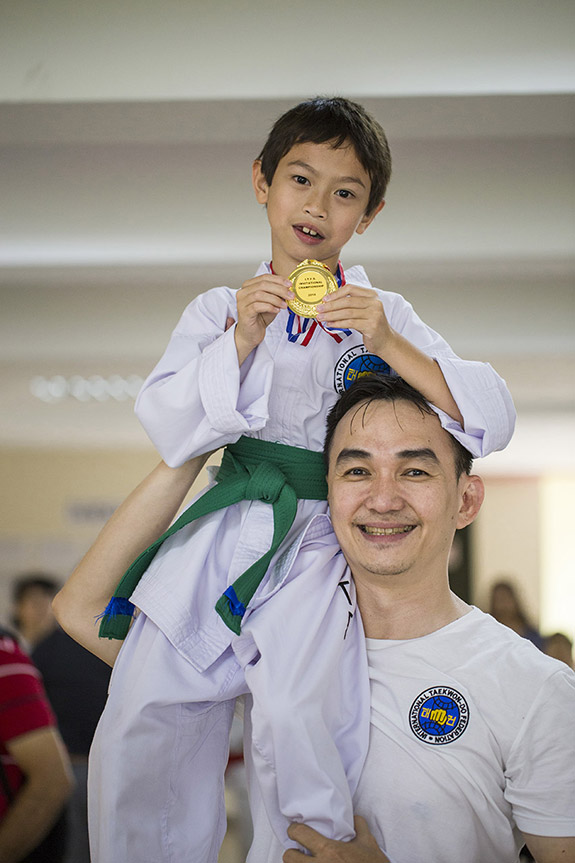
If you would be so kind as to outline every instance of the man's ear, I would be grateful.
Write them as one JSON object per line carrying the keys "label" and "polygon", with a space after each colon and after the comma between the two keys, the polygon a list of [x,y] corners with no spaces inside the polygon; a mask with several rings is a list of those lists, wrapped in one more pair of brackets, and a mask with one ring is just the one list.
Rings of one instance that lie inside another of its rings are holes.
{"label": "man's ear", "polygon": [[252,182],[258,204],[267,204],[268,198],[269,186],[262,171],[261,162],[260,160],[254,160],[252,168]]}
{"label": "man's ear", "polygon": [[369,214],[365,214],[362,218],[357,228],[356,229],[356,233],[363,234],[378,214],[383,208],[385,204],[385,200],[382,200],[377,207],[374,208]]}
{"label": "man's ear", "polygon": [[479,476],[475,475],[469,476],[465,475],[459,480],[462,485],[461,490],[461,502],[457,520],[456,528],[461,529],[472,523],[478,515],[485,496],[485,490],[483,482]]}

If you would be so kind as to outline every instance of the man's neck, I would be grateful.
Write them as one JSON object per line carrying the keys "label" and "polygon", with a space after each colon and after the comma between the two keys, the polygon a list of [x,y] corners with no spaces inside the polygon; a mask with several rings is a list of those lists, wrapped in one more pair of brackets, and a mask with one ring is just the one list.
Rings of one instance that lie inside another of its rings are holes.
{"label": "man's neck", "polygon": [[422,590],[420,586],[390,586],[360,583],[356,583],[358,602],[366,637],[377,639],[387,639],[400,640],[422,637],[438,630],[469,612],[470,606],[452,592],[447,583],[438,588]]}

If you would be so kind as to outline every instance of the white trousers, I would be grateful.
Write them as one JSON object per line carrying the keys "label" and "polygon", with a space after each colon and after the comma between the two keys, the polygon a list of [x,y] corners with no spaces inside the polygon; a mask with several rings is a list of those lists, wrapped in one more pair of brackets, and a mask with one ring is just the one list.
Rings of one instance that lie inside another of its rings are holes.
{"label": "white trousers", "polygon": [[246,752],[255,837],[249,863],[279,863],[275,840],[266,839],[271,830],[283,849],[295,846],[286,834],[290,822],[303,821],[330,838],[348,840],[354,836],[352,797],[358,783],[369,743],[370,692],[365,644],[352,581],[326,515],[313,519],[298,540],[283,554],[243,622],[241,632],[210,666],[199,672],[148,617],[141,612],[122,647],[111,678],[109,698],[95,736],[90,758],[89,799],[92,863],[215,863],[225,830],[224,775],[229,749],[229,735],[236,696],[250,692]]}
{"label": "white trousers", "polygon": [[198,674],[145,615],[140,614],[122,647],[111,678],[109,698],[95,734],[90,756],[88,787],[89,822],[92,863],[216,863],[226,827],[224,796],[224,773],[228,758],[230,730],[236,696],[246,691],[244,676],[230,649],[206,673]]}

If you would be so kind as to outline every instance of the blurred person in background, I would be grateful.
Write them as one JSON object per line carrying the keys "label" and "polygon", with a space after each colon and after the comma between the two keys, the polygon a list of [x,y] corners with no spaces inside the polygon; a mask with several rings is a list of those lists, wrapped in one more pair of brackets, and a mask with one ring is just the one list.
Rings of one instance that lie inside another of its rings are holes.
{"label": "blurred person in background", "polygon": [[70,757],[75,780],[75,788],[68,805],[67,814],[68,836],[65,863],[90,863],[87,818],[87,785],[88,755],[95,729],[105,704],[111,669],[106,664],[82,647],[62,630],[55,618],[52,609],[52,600],[62,584],[49,574],[35,572],[19,576],[14,585],[14,622],[28,646],[32,660],[42,675],[47,696],[55,714],[60,732]]}
{"label": "blurred person in background", "polygon": [[565,663],[571,668],[575,668],[573,656],[573,643],[568,636],[561,632],[557,632],[546,637],[544,643],[544,652],[548,655]]}
{"label": "blurred person in background", "polygon": [[12,622],[24,647],[31,652],[40,641],[52,632],[56,624],[51,607],[52,599],[59,586],[56,580],[51,576],[41,572],[29,572],[17,578],[13,587],[13,605]]}
{"label": "blurred person in background", "polygon": [[8,863],[63,863],[66,843],[66,823],[63,813],[73,786],[71,766],[52,711],[43,688],[40,674],[12,634],[5,630],[0,630],[0,861]]}
{"label": "blurred person in background", "polygon": [[497,621],[510,628],[518,634],[534,643],[538,648],[543,649],[543,639],[536,626],[530,621],[519,596],[518,591],[511,580],[501,579],[494,583],[491,588],[488,611]]}

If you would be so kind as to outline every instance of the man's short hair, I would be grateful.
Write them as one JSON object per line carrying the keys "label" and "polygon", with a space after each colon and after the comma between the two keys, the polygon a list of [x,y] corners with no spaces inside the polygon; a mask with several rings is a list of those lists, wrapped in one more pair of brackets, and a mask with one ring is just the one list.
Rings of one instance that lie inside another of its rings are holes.
{"label": "man's short hair", "polygon": [[[343,392],[328,414],[326,428],[327,428],[323,451],[326,468],[329,471],[329,459],[332,441],[337,426],[342,418],[354,407],[364,403],[368,405],[378,401],[385,401],[394,403],[398,401],[406,401],[414,405],[424,414],[434,415],[435,413],[422,394],[399,377],[394,376],[368,375],[354,382],[350,388]],[[450,434],[446,432],[449,437],[453,451],[457,480],[463,474],[470,474],[473,462],[472,456],[466,448]]]}
{"label": "man's short hair", "polygon": [[276,121],[258,158],[261,162],[261,169],[267,183],[271,185],[280,159],[295,145],[309,142],[319,144],[330,142],[335,150],[351,142],[358,159],[370,177],[371,187],[366,214],[371,214],[384,198],[391,174],[391,155],[386,136],[382,127],[361,105],[341,97],[328,98],[316,97],[299,104],[286,112]]}

